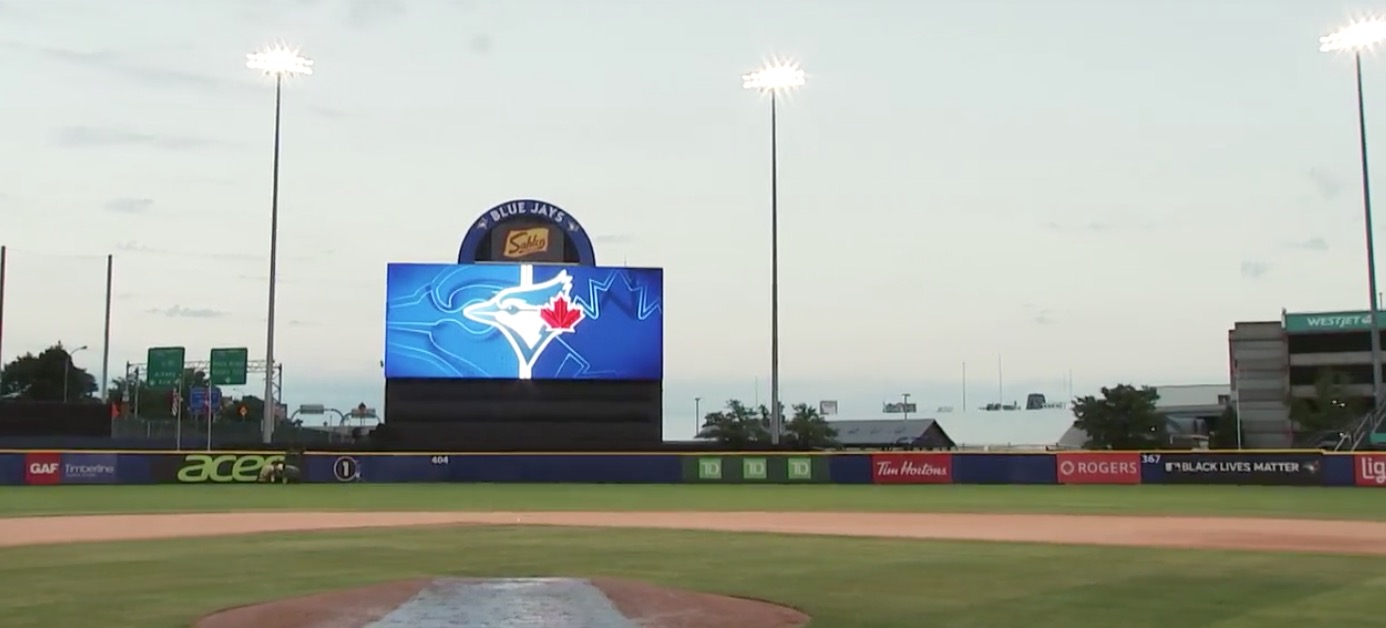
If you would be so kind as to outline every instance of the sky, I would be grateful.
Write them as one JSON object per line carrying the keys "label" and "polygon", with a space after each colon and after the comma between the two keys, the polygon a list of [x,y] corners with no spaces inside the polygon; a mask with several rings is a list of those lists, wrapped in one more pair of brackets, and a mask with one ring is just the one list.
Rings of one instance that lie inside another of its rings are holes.
{"label": "sky", "polygon": [[[882,402],[910,392],[923,409],[1022,400],[1028,392],[1086,394],[1104,385],[1226,383],[1226,331],[1238,320],[1273,320],[1288,311],[1366,309],[1367,297],[1352,59],[1318,52],[1318,38],[1375,6],[1309,0],[1013,1],[785,0],[670,2],[539,0],[0,0],[0,243],[9,247],[1,360],[54,344],[89,347],[74,362],[100,374],[106,255],[115,256],[109,375],[117,378],[151,346],[183,345],[192,359],[217,346],[246,346],[260,359],[265,345],[273,88],[245,66],[245,53],[281,41],[301,47],[316,71],[284,90],[277,342],[288,404],[381,405],[384,273],[389,261],[453,261],[462,236],[481,211],[512,198],[540,198],[573,213],[595,237],[598,262],[665,268],[666,434],[691,433],[696,397],[704,412],[728,398],[769,401],[769,106],[739,78],[771,57],[798,60],[809,77],[778,111],[782,386],[786,402],[838,400],[844,418],[879,418]],[[1386,122],[1386,58],[1365,59],[1368,127]],[[1385,127],[1371,136],[1371,150],[1386,157]]]}

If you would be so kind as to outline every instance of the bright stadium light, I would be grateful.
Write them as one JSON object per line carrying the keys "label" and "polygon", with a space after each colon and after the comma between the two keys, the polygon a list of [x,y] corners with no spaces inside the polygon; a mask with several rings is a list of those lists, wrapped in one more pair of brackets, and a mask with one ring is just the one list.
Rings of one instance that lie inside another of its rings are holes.
{"label": "bright stadium light", "polygon": [[302,56],[298,49],[280,45],[268,47],[260,51],[247,54],[247,67],[260,72],[265,75],[278,78],[293,75],[312,75],[313,61]]}
{"label": "bright stadium light", "polygon": [[1386,40],[1386,20],[1379,17],[1371,17],[1355,21],[1333,33],[1320,38],[1320,50],[1324,52],[1351,52],[1354,58],[1359,139],[1359,150],[1362,175],[1362,186],[1371,337],[1370,342],[1373,378],[1372,389],[1374,402],[1372,412],[1377,414],[1383,401],[1382,386],[1382,362],[1381,329],[1378,314],[1380,307],[1376,276],[1373,224],[1369,176],[1362,66],[1362,51],[1373,51],[1375,46]]}
{"label": "bright stadium light", "polygon": [[266,374],[264,402],[264,411],[262,419],[262,441],[270,443],[277,414],[276,392],[274,388],[275,358],[275,326],[276,304],[280,142],[282,89],[285,77],[311,75],[314,62],[301,55],[299,50],[281,44],[247,54],[246,66],[274,79],[275,89],[273,154],[269,256],[266,347]]}
{"label": "bright stadium light", "polygon": [[743,88],[757,90],[773,92],[803,86],[807,79],[804,71],[796,62],[773,62],[756,71],[743,75]]}
{"label": "bright stadium light", "polygon": [[1356,52],[1373,49],[1377,45],[1386,41],[1386,20],[1377,16],[1355,21],[1326,36],[1320,38],[1321,45],[1320,50],[1324,52],[1340,52],[1345,51]]}
{"label": "bright stadium light", "polygon": [[743,75],[743,88],[768,93],[770,97],[771,157],[771,330],[771,402],[769,430],[772,444],[780,444],[783,417],[780,406],[779,367],[778,292],[778,191],[777,168],[777,94],[804,85],[806,81],[805,72],[797,62],[781,61],[772,61],[756,71]]}

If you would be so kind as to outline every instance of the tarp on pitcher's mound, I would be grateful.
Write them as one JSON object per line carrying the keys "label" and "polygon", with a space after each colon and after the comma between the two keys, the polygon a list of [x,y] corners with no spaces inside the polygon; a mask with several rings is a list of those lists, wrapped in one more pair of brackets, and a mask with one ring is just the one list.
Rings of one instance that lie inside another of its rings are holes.
{"label": "tarp on pitcher's mound", "polygon": [[623,580],[560,578],[491,579],[446,578],[387,583],[230,609],[207,616],[195,623],[196,628],[228,628],[248,626],[263,628],[304,628],[330,625],[341,628],[440,628],[456,626],[484,626],[496,628],[542,625],[569,625],[625,627],[714,628],[733,626],[748,628],[793,628],[807,625],[809,617],[796,610],[764,602],[658,587],[650,584]]}

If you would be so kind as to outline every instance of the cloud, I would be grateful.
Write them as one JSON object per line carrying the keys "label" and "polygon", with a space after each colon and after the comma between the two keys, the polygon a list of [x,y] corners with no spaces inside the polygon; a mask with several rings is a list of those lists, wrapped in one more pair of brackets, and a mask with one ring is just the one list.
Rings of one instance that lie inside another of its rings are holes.
{"label": "cloud", "polygon": [[146,311],[146,313],[166,316],[170,318],[218,318],[226,316],[227,312],[208,308],[189,308],[178,305],[174,305],[167,308],[152,308]]}
{"label": "cloud", "polygon": [[310,327],[317,325],[314,322],[294,319],[288,321],[287,325],[294,327]]}
{"label": "cloud", "polygon": [[103,205],[104,209],[112,212],[134,214],[143,213],[149,210],[153,205],[152,199],[144,198],[133,198],[123,197],[121,198],[114,198],[108,201]]}
{"label": "cloud", "polygon": [[340,110],[333,108],[314,105],[307,107],[308,111],[315,114],[323,117],[336,119],[346,117],[346,113]]}
{"label": "cloud", "polygon": [[1240,269],[1241,274],[1244,278],[1251,279],[1256,279],[1261,277],[1270,271],[1270,266],[1268,263],[1259,261],[1242,261]]}
{"label": "cloud", "polygon": [[128,80],[158,87],[192,87],[202,89],[222,89],[232,86],[227,82],[207,75],[160,67],[135,61],[123,54],[111,51],[86,51],[7,42],[4,47],[30,52],[67,65],[103,72]]}
{"label": "cloud", "polygon": [[1054,221],[1046,221],[1040,225],[1043,229],[1057,231],[1088,232],[1101,234],[1128,231],[1139,231],[1148,232],[1155,229],[1155,223],[1142,219],[1136,219],[1130,220],[1117,218],[1092,221],[1084,223],[1061,223]]}
{"label": "cloud", "polygon": [[1320,237],[1312,237],[1305,240],[1299,241],[1291,241],[1283,242],[1282,247],[1298,249],[1313,251],[1325,251],[1329,249],[1329,246],[1325,239]]}
{"label": "cloud", "polygon": [[[258,284],[264,284],[268,282],[268,274],[242,274],[237,276],[237,279]],[[285,284],[296,283],[297,280],[279,274],[276,278],[277,284]]]}
{"label": "cloud", "polygon": [[71,148],[79,148],[117,146],[147,146],[171,150],[189,150],[207,148],[223,143],[219,141],[189,136],[167,135],[158,135],[110,127],[72,126],[59,129],[55,135],[55,142],[60,146]]}
{"label": "cloud", "polygon": [[1040,310],[1039,312],[1032,316],[1031,320],[1036,324],[1041,325],[1049,325],[1055,323],[1052,314],[1049,310]]}
{"label": "cloud", "polygon": [[1345,186],[1341,181],[1324,170],[1317,168],[1313,168],[1308,171],[1307,176],[1313,184],[1322,198],[1326,200],[1331,200],[1340,195]]}
{"label": "cloud", "polygon": [[485,55],[492,51],[494,47],[494,42],[493,38],[485,34],[480,34],[472,37],[469,41],[469,48],[474,52],[480,55]]}
{"label": "cloud", "polygon": [[368,26],[402,17],[407,10],[403,0],[346,0],[347,23],[357,26]]}
{"label": "cloud", "polygon": [[594,242],[605,244],[624,244],[632,242],[635,239],[633,235],[625,234],[611,234],[607,235],[599,235],[592,238]]}
{"label": "cloud", "polygon": [[259,261],[267,258],[266,256],[227,252],[187,251],[181,251],[148,246],[133,240],[117,242],[114,248],[119,252],[204,259],[216,259],[236,261]]}

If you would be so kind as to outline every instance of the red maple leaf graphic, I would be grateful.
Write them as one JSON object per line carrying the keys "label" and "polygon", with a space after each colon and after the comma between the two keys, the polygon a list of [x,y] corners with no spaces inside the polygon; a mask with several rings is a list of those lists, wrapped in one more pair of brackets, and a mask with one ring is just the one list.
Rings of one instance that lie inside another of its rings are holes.
{"label": "red maple leaf graphic", "polygon": [[570,308],[568,299],[559,295],[547,307],[540,310],[541,319],[554,331],[571,331],[576,324],[584,318],[584,312],[579,308]]}

